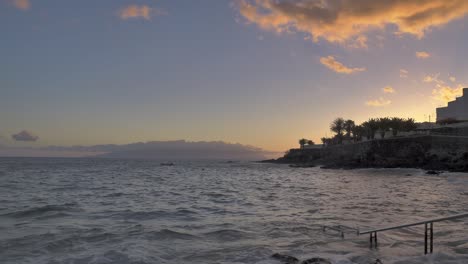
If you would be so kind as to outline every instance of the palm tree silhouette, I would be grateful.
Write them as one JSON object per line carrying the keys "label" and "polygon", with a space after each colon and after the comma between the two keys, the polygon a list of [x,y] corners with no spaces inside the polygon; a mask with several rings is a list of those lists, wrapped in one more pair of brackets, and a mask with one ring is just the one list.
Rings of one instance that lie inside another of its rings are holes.
{"label": "palm tree silhouette", "polygon": [[331,131],[336,133],[337,135],[338,141],[341,145],[342,141],[343,133],[345,124],[345,120],[342,118],[336,118],[330,125],[330,129]]}
{"label": "palm tree silhouette", "polygon": [[299,140],[300,148],[303,149],[305,145],[308,141],[307,139],[303,138]]}

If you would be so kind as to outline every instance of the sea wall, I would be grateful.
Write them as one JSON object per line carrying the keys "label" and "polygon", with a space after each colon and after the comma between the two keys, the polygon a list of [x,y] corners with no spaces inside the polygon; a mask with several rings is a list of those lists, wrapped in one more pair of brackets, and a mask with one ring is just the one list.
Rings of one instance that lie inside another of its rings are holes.
{"label": "sea wall", "polygon": [[329,167],[345,167],[349,168],[360,167],[410,167],[437,170],[468,171],[468,137],[427,135],[425,136],[419,136],[395,138],[368,141],[359,143],[326,147],[319,149],[292,149],[282,158],[278,160],[280,162],[306,164],[319,164]]}

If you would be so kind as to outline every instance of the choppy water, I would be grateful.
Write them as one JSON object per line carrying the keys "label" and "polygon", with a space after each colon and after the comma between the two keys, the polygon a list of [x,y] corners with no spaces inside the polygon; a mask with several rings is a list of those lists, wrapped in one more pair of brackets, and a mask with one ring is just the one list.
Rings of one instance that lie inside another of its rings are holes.
{"label": "choppy water", "polygon": [[0,263],[277,263],[269,257],[276,252],[293,255],[301,259],[318,256],[331,259],[335,263],[372,263],[377,257],[385,263],[468,263],[468,219],[435,224],[435,255],[423,256],[423,227],[416,227],[379,234],[379,250],[369,250],[368,236],[347,235],[344,240],[332,232],[322,232],[322,225],[344,225],[364,229],[410,222],[429,217],[437,217],[468,211],[468,174],[445,173],[439,176],[429,176],[418,170],[399,169],[351,170],[322,170],[318,168],[291,168],[281,165],[245,163],[177,163],[174,167],[162,166],[153,161],[82,159],[0,159]]}

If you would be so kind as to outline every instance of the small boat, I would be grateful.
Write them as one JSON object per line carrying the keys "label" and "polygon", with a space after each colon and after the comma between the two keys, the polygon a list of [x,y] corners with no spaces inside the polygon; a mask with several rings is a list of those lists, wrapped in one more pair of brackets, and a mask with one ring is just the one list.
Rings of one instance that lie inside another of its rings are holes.
{"label": "small boat", "polygon": [[159,164],[161,165],[159,166],[174,166],[174,163],[170,162],[164,162]]}

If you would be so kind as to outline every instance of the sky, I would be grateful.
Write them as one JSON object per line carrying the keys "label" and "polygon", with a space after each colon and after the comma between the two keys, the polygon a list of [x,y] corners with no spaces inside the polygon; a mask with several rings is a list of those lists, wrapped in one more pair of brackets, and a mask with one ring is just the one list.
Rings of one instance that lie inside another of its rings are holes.
{"label": "sky", "polygon": [[330,136],[329,123],[336,117],[352,119],[358,123],[373,117],[397,116],[414,118],[419,121],[435,120],[435,109],[461,95],[462,87],[468,87],[468,50],[465,45],[468,41],[468,0],[299,0],[295,1],[279,0],[208,0],[194,1],[172,0],[102,0],[98,1],[0,0],[0,145],[23,147],[55,145],[64,146],[106,144],[123,144],[156,140],[221,141],[250,145],[273,151],[283,151],[296,146],[299,139],[304,137],[319,142],[321,137]]}

